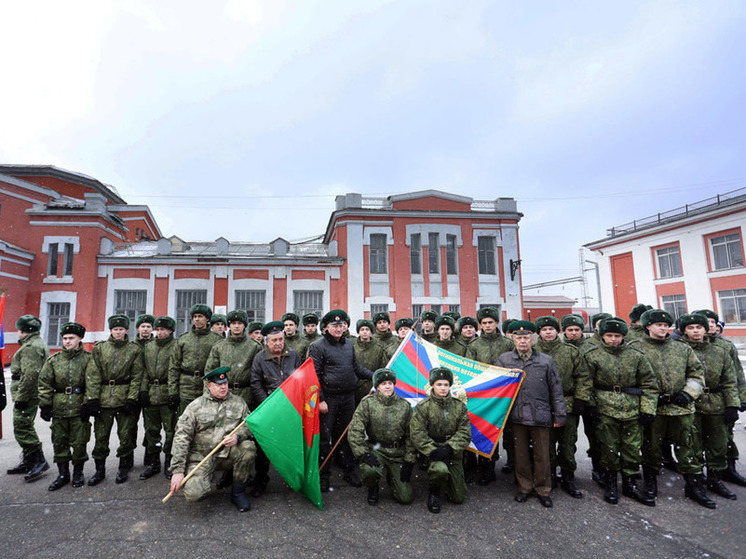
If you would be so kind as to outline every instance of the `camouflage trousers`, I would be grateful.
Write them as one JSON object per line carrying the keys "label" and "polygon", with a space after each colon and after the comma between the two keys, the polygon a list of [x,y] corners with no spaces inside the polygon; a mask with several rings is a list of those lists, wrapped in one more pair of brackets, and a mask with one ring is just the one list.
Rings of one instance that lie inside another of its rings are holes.
{"label": "camouflage trousers", "polygon": [[637,418],[626,420],[620,420],[602,414],[597,423],[597,433],[601,465],[605,469],[612,472],[622,471],[623,475],[634,475],[639,472],[640,456],[642,441],[642,430]]}
{"label": "camouflage trousers", "polygon": [[13,412],[13,426],[15,439],[21,447],[24,455],[28,455],[42,449],[42,445],[39,439],[34,425],[39,402],[29,402],[27,406],[21,410],[14,407]]}
{"label": "camouflage trousers", "polygon": [[568,412],[566,417],[566,421],[563,427],[555,428],[551,428],[550,449],[551,471],[554,472],[558,466],[563,470],[571,472],[575,472],[577,468],[575,456],[577,449],[578,430],[579,416]]}
{"label": "camouflage trousers", "polygon": [[[151,455],[158,455],[162,449],[165,454],[171,454],[171,450],[172,446],[177,415],[165,405],[154,405],[148,406],[143,409],[143,420],[145,435],[145,440],[146,454]],[[163,446],[161,446],[161,432],[165,433]]]}
{"label": "camouflage trousers", "polygon": [[[204,464],[183,486],[184,496],[187,501],[194,502],[201,500],[211,491],[212,479],[215,470],[222,471],[233,469],[233,480],[239,482],[245,482],[248,478],[253,467],[256,455],[256,446],[254,442],[248,440],[229,448],[224,448]],[[186,464],[186,475],[190,473],[204,457],[190,455]]]}
{"label": "camouflage trousers", "polygon": [[94,425],[95,443],[92,454],[94,459],[103,459],[107,458],[110,452],[109,441],[112,428],[115,420],[117,424],[117,434],[119,441],[119,446],[116,453],[117,457],[127,457],[132,455],[136,447],[138,415],[136,414],[127,415],[122,412],[122,408],[103,408],[100,413],[95,419]]}
{"label": "camouflage trousers", "polygon": [[64,418],[53,417],[51,424],[51,435],[53,446],[55,463],[66,463],[72,461],[74,465],[85,463],[88,459],[87,448],[91,433],[91,425],[89,420],[84,421],[78,416],[74,417]]}
{"label": "camouflage trousers", "polygon": [[360,465],[361,478],[365,486],[370,487],[378,487],[385,471],[387,485],[391,488],[392,496],[397,502],[403,504],[408,504],[412,502],[414,496],[411,482],[401,482],[401,468],[403,463],[401,459],[397,460],[385,457],[379,452],[373,450],[372,452],[379,461],[379,465],[374,467],[362,462]]}
{"label": "camouflage trousers", "polygon": [[710,415],[695,413],[695,424],[697,430],[698,446],[702,451],[704,455],[704,462],[709,470],[720,471],[727,468],[727,459],[728,427],[724,420],[724,415]]}
{"label": "camouflage trousers", "polygon": [[467,493],[467,488],[464,475],[462,452],[455,453],[449,463],[441,461],[430,461],[427,472],[428,480],[430,484],[441,489],[452,503],[461,504],[465,501]]}
{"label": "camouflage trousers", "polygon": [[663,466],[663,444],[673,444],[680,474],[702,474],[702,450],[697,435],[697,428],[695,424],[695,414],[674,416],[656,415],[654,422],[643,428],[642,463],[659,472]]}

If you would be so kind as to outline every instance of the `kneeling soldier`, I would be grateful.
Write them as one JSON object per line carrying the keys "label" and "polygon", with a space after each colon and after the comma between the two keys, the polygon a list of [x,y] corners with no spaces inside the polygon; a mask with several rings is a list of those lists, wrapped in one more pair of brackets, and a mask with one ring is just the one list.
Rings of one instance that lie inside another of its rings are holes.
{"label": "kneeling soldier", "polygon": [[348,436],[348,440],[354,456],[359,460],[363,484],[368,487],[368,503],[373,506],[378,503],[380,482],[385,470],[387,482],[391,488],[393,498],[399,503],[408,504],[413,500],[411,476],[415,460],[415,455],[409,435],[410,424],[412,409],[409,403],[394,393],[396,374],[392,369],[382,368],[375,371],[373,381],[376,392],[363,398],[354,413]]}
{"label": "kneeling soldier", "polygon": [[416,450],[430,458],[427,472],[430,489],[428,500],[428,510],[433,513],[439,513],[441,508],[441,491],[445,490],[446,495],[451,502],[461,504],[466,498],[467,489],[464,477],[463,464],[463,453],[471,441],[471,429],[466,407],[460,400],[454,399],[451,395],[450,388],[453,383],[453,373],[445,367],[436,367],[429,372],[429,380],[432,390],[431,395],[415,406],[410,425],[410,431],[412,443]]}
{"label": "kneeling soldier", "polygon": [[[244,399],[229,392],[228,379],[229,367],[219,367],[202,377],[207,381],[207,391],[187,406],[177,423],[172,449],[171,471],[172,475],[170,487],[172,493],[177,493],[185,474],[189,472],[222,441],[224,447],[202,466],[184,485],[184,494],[187,501],[194,502],[203,499],[211,490],[211,480],[215,470],[233,469],[231,501],[241,513],[250,510],[250,503],[245,491],[245,483],[253,467],[256,453],[256,446],[250,439],[250,430],[243,420],[249,415],[249,409]],[[242,425],[236,434],[229,435],[238,425]]]}

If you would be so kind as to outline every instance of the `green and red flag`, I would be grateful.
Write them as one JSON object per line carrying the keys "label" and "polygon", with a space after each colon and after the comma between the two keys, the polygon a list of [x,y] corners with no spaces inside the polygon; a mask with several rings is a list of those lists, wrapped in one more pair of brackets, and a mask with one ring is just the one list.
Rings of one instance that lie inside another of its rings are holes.
{"label": "green and red flag", "polygon": [[322,509],[319,468],[319,384],[313,361],[309,358],[260,404],[258,408],[246,418],[246,422],[264,452],[277,471],[294,491],[303,493],[313,504]]}

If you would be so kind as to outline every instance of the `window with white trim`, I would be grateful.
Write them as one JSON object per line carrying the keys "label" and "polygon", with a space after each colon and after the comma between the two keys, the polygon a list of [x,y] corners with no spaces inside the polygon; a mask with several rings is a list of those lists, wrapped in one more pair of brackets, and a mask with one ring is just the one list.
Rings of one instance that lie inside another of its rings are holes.
{"label": "window with white trim", "polygon": [[369,256],[370,272],[372,274],[387,274],[387,253],[388,249],[387,244],[387,235],[383,234],[371,234],[370,237]]}
{"label": "window with white trim", "polygon": [[438,233],[428,233],[428,251],[429,273],[432,274],[440,274],[440,258],[439,235]]}
{"label": "window with white trim", "polygon": [[737,232],[710,238],[710,244],[712,252],[712,258],[714,269],[720,270],[744,267],[743,252],[740,234]]}
{"label": "window with white trim", "polygon": [[115,290],[114,295],[115,303],[114,310],[114,314],[122,314],[128,316],[130,320],[130,327],[128,333],[129,339],[135,339],[135,324],[137,316],[146,313],[147,294],[147,290]]}
{"label": "window with white trim", "polygon": [[496,248],[495,237],[491,236],[480,236],[477,238],[478,256],[478,273],[481,275],[496,275]]}
{"label": "window with white trim", "polygon": [[447,275],[458,275],[457,256],[457,239],[456,235],[446,235],[446,271]]}
{"label": "window with white trim", "polygon": [[668,278],[682,276],[682,270],[679,246],[677,245],[661,248],[656,250],[656,256],[658,267],[658,272],[659,278]]}
{"label": "window with white trim", "polygon": [[421,235],[418,233],[416,234],[412,234],[410,240],[410,257],[411,275],[422,275]]}
{"label": "window with white trim", "polygon": [[671,315],[676,320],[681,316],[687,313],[685,294],[675,294],[673,295],[665,295],[661,296],[661,307]]}
{"label": "window with white trim", "polygon": [[57,348],[62,346],[60,332],[62,325],[70,321],[70,312],[71,306],[69,302],[55,302],[47,304],[47,330],[46,343],[51,348]]}
{"label": "window with white trim", "polygon": [[735,289],[733,290],[725,290],[717,292],[719,301],[720,315],[725,322],[729,324],[746,324],[746,289]]}

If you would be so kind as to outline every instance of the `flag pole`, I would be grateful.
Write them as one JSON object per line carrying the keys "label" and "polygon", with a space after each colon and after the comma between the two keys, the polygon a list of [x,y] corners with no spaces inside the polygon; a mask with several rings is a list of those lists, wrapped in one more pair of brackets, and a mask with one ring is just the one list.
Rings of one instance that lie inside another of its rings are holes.
{"label": "flag pole", "polygon": [[[206,457],[201,460],[193,470],[186,475],[179,485],[178,490],[215,454],[224,446],[222,440]],[[245,424],[245,418],[226,436],[229,437],[237,433],[240,428]],[[170,491],[162,500],[162,503],[166,503],[174,494],[174,491]]]}

